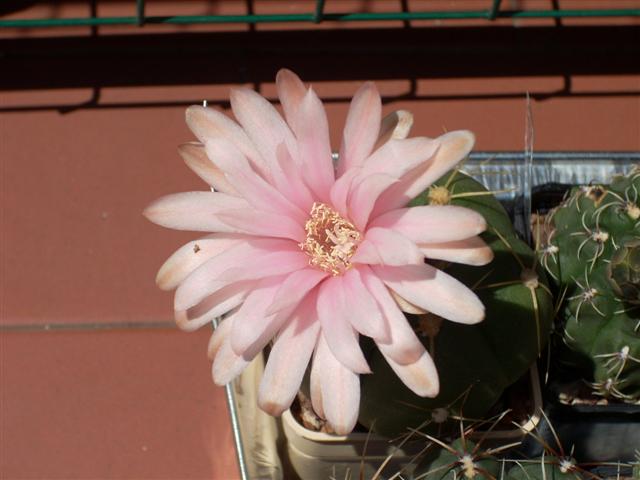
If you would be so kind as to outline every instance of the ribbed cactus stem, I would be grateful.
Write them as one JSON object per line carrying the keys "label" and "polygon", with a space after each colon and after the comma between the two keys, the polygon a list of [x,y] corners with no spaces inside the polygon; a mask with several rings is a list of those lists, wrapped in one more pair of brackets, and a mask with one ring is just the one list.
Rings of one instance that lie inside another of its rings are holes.
{"label": "ribbed cactus stem", "polygon": [[640,308],[640,168],[636,168],[626,175],[614,177],[609,185],[592,185],[573,189],[568,199],[548,215],[543,230],[545,237],[539,243],[538,253],[540,260],[554,281],[559,292],[567,291],[559,311],[564,343],[570,348],[559,357],[563,366],[577,368],[592,387],[595,395],[631,402],[640,401]]}

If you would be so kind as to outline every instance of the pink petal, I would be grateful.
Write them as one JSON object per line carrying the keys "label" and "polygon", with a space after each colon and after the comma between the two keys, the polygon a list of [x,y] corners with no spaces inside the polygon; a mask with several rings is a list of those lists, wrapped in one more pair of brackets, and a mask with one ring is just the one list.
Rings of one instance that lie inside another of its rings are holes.
{"label": "pink petal", "polygon": [[279,169],[273,170],[273,182],[275,186],[286,198],[305,212],[310,212],[314,201],[313,195],[307,186],[303,179],[301,168],[292,158],[283,142],[277,148],[276,153]]}
{"label": "pink petal", "polygon": [[376,145],[378,148],[391,139],[403,139],[408,137],[413,123],[413,116],[409,111],[403,110],[397,110],[385,116],[382,120],[378,139]]}
{"label": "pink petal", "polygon": [[431,357],[428,352],[424,351],[423,353],[415,363],[404,365],[398,364],[392,359],[383,354],[391,367],[404,384],[418,396],[432,398],[437,396],[439,392],[439,382],[438,373]]}
{"label": "pink petal", "polygon": [[[274,270],[281,269],[276,274],[282,274],[299,269],[294,256],[294,264],[273,265],[277,262],[282,261],[281,257],[275,258],[269,255],[283,251],[287,253],[295,252],[296,244],[288,240],[274,239],[256,239],[232,247],[207,261],[199,267],[182,282],[176,291],[174,303],[174,310],[179,311],[186,310],[194,306],[211,294],[235,281],[257,279],[271,275]],[[306,263],[301,263],[301,268],[307,267]],[[254,278],[241,278],[244,271],[246,277]],[[260,262],[260,269],[254,267]],[[306,255],[300,251],[301,256],[306,257]],[[244,270],[239,267],[245,266]]]}
{"label": "pink petal", "polygon": [[223,172],[207,157],[204,145],[193,142],[183,144],[178,147],[178,151],[187,165],[202,179],[217,191],[238,197],[238,193],[235,189],[227,180]]}
{"label": "pink petal", "polygon": [[214,334],[215,339],[212,338],[209,345],[209,354],[214,356],[212,367],[212,376],[215,384],[222,386],[228,383],[241,373],[248,365],[252,359],[243,357],[235,354],[231,348],[229,338],[233,325],[233,318],[227,318],[219,325]]}
{"label": "pink petal", "polygon": [[177,287],[189,274],[206,261],[240,242],[244,241],[247,237],[237,234],[219,234],[192,241],[184,245],[171,255],[160,268],[157,274],[156,281],[158,287],[164,290],[171,290]]}
{"label": "pink petal", "polygon": [[459,281],[447,274],[427,264],[419,266],[410,265],[401,267],[375,266],[371,267],[381,280],[409,302],[432,313],[452,321],[467,324],[474,324],[484,320],[484,306],[475,294],[467,287]]}
{"label": "pink petal", "polygon": [[416,244],[403,235],[394,231],[382,228],[369,228],[366,233],[364,239],[358,246],[356,252],[350,260],[354,263],[389,265],[397,266],[411,264],[422,264],[424,261],[424,255],[416,245]]}
{"label": "pink petal", "polygon": [[347,368],[356,373],[371,373],[360,347],[358,340],[358,334],[353,328],[350,320],[351,312],[345,305],[343,291],[344,287],[342,277],[330,277],[322,283],[319,290],[317,307],[322,329],[333,354]]}
{"label": "pink petal", "polygon": [[383,174],[374,174],[364,178],[359,182],[354,181],[352,185],[352,190],[348,201],[349,217],[357,228],[361,231],[365,229],[376,201],[382,192],[398,180],[394,177]]}
{"label": "pink petal", "polygon": [[318,353],[319,349],[316,343],[316,346],[313,357],[310,375],[310,394],[312,406],[315,413],[321,418],[326,419],[322,403],[321,377],[323,374],[322,370],[323,366],[322,359],[318,359]]}
{"label": "pink petal", "polygon": [[175,311],[175,320],[178,327],[184,331],[191,332],[196,330],[203,326],[211,323],[213,319],[218,318],[242,304],[247,295],[255,286],[256,282],[252,281],[238,282],[220,289],[210,295],[193,307],[186,310]]}
{"label": "pink petal", "polygon": [[485,265],[491,262],[494,257],[493,251],[480,237],[475,236],[462,240],[449,242],[422,244],[418,246],[427,258],[442,260],[470,265],[479,266]]}
{"label": "pink petal", "polygon": [[339,154],[338,174],[341,175],[348,170],[362,165],[371,152],[378,138],[381,120],[381,101],[380,96],[373,82],[368,82],[361,86],[352,99],[347,117]]}
{"label": "pink petal", "polygon": [[182,230],[216,232],[233,232],[238,230],[219,220],[218,213],[226,210],[247,208],[248,204],[244,199],[217,192],[186,192],[163,196],[144,209],[143,215],[152,222],[164,227]]}
{"label": "pink petal", "polygon": [[219,386],[224,386],[242,373],[249,364],[252,359],[245,358],[234,353],[228,341],[223,342],[218,350],[212,365],[212,376],[215,384]]}
{"label": "pink petal", "polygon": [[223,272],[222,276],[225,283],[263,278],[270,276],[288,274],[308,267],[308,256],[298,249],[293,249],[290,251],[285,250],[266,253],[258,258],[253,259],[250,263],[246,262],[244,264],[232,267]]}
{"label": "pink petal", "polygon": [[486,229],[486,221],[482,215],[470,209],[462,207],[449,205],[443,206],[432,206],[428,205],[394,210],[384,214],[371,221],[370,228],[379,227],[397,231],[416,243],[436,243],[463,240],[477,235]]}
{"label": "pink petal", "polygon": [[199,316],[194,318],[189,318],[187,311],[176,311],[174,315],[176,326],[181,330],[185,332],[192,332],[197,330],[203,326],[211,323],[214,317],[206,315]]}
{"label": "pink petal", "polygon": [[318,338],[320,327],[316,311],[316,295],[310,295],[298,308],[287,325],[281,332],[269,354],[268,361],[260,383],[258,395],[258,404],[262,410],[274,416],[281,415],[292,403],[299,389]]}
{"label": "pink petal", "polygon": [[228,337],[232,323],[224,320],[218,324],[210,338],[207,349],[207,355],[210,360],[214,359],[223,343]]}
{"label": "pink petal", "polygon": [[269,170],[261,156],[247,135],[238,124],[224,114],[214,109],[196,105],[188,108],[186,112],[186,123],[203,145],[212,140],[224,138],[232,142],[254,166],[263,174]]}
{"label": "pink petal", "polygon": [[354,168],[348,171],[339,178],[337,180],[334,184],[330,192],[331,206],[341,215],[346,218],[348,218],[349,210],[348,206],[349,200],[349,195],[352,189],[353,182],[360,173],[362,169]]}
{"label": "pink petal", "polygon": [[352,431],[357,421],[360,401],[360,393],[359,376],[336,359],[322,333],[318,340],[313,369],[315,369],[320,380],[323,414],[338,435],[346,435]]}
{"label": "pink petal", "polygon": [[431,160],[408,173],[396,184],[381,196],[376,206],[374,216],[404,206],[421,193],[435,181],[458,164],[462,159],[466,157],[473,147],[475,140],[473,133],[466,131],[453,131],[445,134],[435,139],[440,143],[440,147]]}
{"label": "pink petal", "polygon": [[327,117],[323,106],[320,100],[313,90],[309,89],[298,109],[296,120],[292,126],[298,142],[299,154],[302,160],[303,174],[306,183],[320,200],[326,203],[329,199],[329,192],[335,180]]}
{"label": "pink petal", "polygon": [[234,147],[232,143],[224,139],[211,140],[206,145],[207,154],[225,174],[226,178],[237,191],[254,207],[259,210],[264,210],[281,215],[286,215],[302,223],[306,221],[307,214],[284,197],[281,193],[252,170],[242,153]]}
{"label": "pink petal", "polygon": [[227,230],[244,233],[261,237],[268,237],[287,238],[299,242],[303,241],[306,236],[306,233],[302,225],[288,216],[262,211],[257,211],[252,208],[245,208],[225,211],[216,215],[217,220],[223,224]]}
{"label": "pink petal", "polygon": [[405,365],[416,362],[425,350],[423,345],[417,337],[407,319],[401,311],[385,285],[369,268],[361,268],[360,270],[364,284],[375,299],[387,322],[389,330],[389,339],[385,341],[376,340],[378,347],[384,355],[399,364]]}
{"label": "pink petal", "polygon": [[402,297],[396,292],[390,289],[389,288],[389,292],[399,308],[403,312],[415,315],[419,315],[427,313],[424,309],[418,307],[412,304]]}
{"label": "pink petal", "polygon": [[294,120],[298,109],[304,98],[307,92],[307,88],[296,74],[290,70],[283,68],[278,71],[276,78],[276,83],[279,99],[284,111],[285,117],[289,125],[293,125]]}
{"label": "pink petal", "polygon": [[351,324],[359,333],[381,341],[389,341],[389,328],[376,301],[364,284],[362,280],[360,272],[358,268],[352,268],[343,275],[343,289],[340,299],[342,303],[342,312],[338,313],[348,317]]}
{"label": "pink petal", "polygon": [[251,348],[259,339],[268,337],[267,341],[273,338],[284,322],[289,316],[295,306],[272,315],[267,315],[266,310],[273,300],[275,294],[284,279],[281,275],[265,279],[258,283],[255,289],[251,291],[238,311],[233,314],[234,324],[230,339],[232,348],[236,354],[254,356]]}
{"label": "pink petal", "polygon": [[376,173],[380,173],[392,176],[398,179],[412,170],[429,160],[439,148],[439,141],[425,137],[414,137],[407,139],[391,139],[374,152],[367,160],[363,167],[363,175]]}
{"label": "pink petal", "polygon": [[272,314],[284,309],[291,307],[299,302],[319,283],[328,276],[328,273],[314,268],[308,268],[294,272],[286,278],[274,296],[273,302],[267,310],[266,314]]}
{"label": "pink petal", "polygon": [[230,99],[234,114],[253,143],[271,170],[277,167],[276,148],[284,142],[294,159],[298,158],[297,146],[294,136],[284,120],[273,106],[264,98],[256,92],[246,88],[232,89]]}

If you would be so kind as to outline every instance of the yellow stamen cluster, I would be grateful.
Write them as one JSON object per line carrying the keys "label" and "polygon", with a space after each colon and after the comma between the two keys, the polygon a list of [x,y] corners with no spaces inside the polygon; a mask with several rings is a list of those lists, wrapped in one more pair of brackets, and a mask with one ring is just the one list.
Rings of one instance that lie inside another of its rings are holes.
{"label": "yellow stamen cluster", "polygon": [[355,252],[362,236],[355,226],[330,207],[322,203],[314,203],[310,213],[310,219],[305,223],[306,240],[298,246],[310,257],[309,264],[330,273],[334,276],[342,274],[351,267],[350,259]]}

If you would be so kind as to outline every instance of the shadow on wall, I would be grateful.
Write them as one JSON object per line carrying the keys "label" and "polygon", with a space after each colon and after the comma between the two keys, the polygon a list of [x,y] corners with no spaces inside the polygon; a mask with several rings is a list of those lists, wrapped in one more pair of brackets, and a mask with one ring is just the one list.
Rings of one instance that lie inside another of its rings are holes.
{"label": "shadow on wall", "polygon": [[[285,65],[299,73],[306,81],[407,80],[410,87],[404,92],[383,100],[457,100],[523,97],[525,92],[493,93],[471,92],[453,95],[424,95],[417,92],[416,84],[421,79],[558,76],[565,80],[558,90],[531,95],[538,100],[560,96],[624,96],[640,94],[640,89],[629,91],[603,90],[572,92],[572,75],[627,75],[640,73],[640,64],[632,59],[640,58],[640,27],[635,26],[518,27],[470,27],[307,30],[188,33],[38,38],[13,38],[0,40],[0,91],[76,88],[92,88],[92,98],[85,103],[66,105],[5,106],[0,111],[58,110],[63,113],[80,108],[121,108],[178,106],[199,103],[200,99],[100,104],[100,90],[109,87],[198,85],[253,83],[256,89],[263,82],[272,83],[276,70]],[[335,98],[329,101],[344,102],[347,98]],[[228,106],[223,100],[218,106]]]}

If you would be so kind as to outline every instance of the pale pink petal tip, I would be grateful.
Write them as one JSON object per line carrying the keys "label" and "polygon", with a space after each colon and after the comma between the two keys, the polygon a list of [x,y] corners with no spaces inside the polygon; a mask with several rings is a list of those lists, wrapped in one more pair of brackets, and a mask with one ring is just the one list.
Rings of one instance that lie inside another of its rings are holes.
{"label": "pale pink petal tip", "polygon": [[371,153],[378,139],[381,123],[381,99],[375,84],[371,82],[367,82],[361,86],[352,99],[344,128],[338,163],[338,174],[342,175],[345,171],[361,165]]}
{"label": "pale pink petal tip", "polygon": [[233,318],[228,318],[220,323],[214,332],[209,342],[209,349],[208,354],[213,360],[211,369],[213,381],[216,385],[223,386],[231,381],[240,374],[249,364],[251,359],[245,358],[234,353],[230,345],[229,340],[230,332],[233,325]]}
{"label": "pale pink petal tip", "polygon": [[247,202],[243,199],[218,192],[199,192],[186,192],[167,195],[156,200],[143,211],[143,215],[150,221],[163,227],[181,230],[216,232],[228,232],[234,231],[218,219],[218,212],[234,209],[244,208],[248,206]]}
{"label": "pale pink petal tip", "polygon": [[211,323],[211,319],[201,317],[197,319],[191,319],[189,316],[188,311],[180,310],[176,310],[174,314],[176,324],[179,329],[186,332],[192,332],[200,328],[206,324]]}
{"label": "pale pink petal tip", "polygon": [[402,110],[398,110],[389,114],[382,119],[377,146],[379,146],[392,139],[404,139],[408,137],[413,123],[413,116],[410,111]]}
{"label": "pale pink petal tip", "polygon": [[276,82],[279,98],[284,111],[287,122],[291,125],[295,118],[300,105],[305,95],[307,90],[299,77],[289,69],[284,68],[279,70],[276,76]]}
{"label": "pale pink petal tip", "polygon": [[219,386],[224,386],[240,375],[249,364],[250,362],[245,359],[241,356],[236,355],[232,350],[229,344],[225,342],[222,345],[216,356],[212,365],[212,377],[215,384]]}
{"label": "pale pink petal tip", "polygon": [[407,387],[419,396],[432,398],[437,396],[439,392],[439,380],[437,371],[435,365],[428,352],[425,351],[419,359],[414,363],[407,365],[401,365],[387,357],[387,361],[394,371]]}
{"label": "pale pink petal tip", "polygon": [[427,205],[393,210],[378,217],[371,224],[371,228],[378,227],[396,231],[418,244],[447,242],[467,239],[485,231],[487,226],[486,221],[482,215],[475,211],[464,207],[449,205],[439,206]]}
{"label": "pale pink petal tip", "polygon": [[220,234],[216,236],[213,235],[189,242],[181,247],[170,256],[161,267],[158,272],[156,278],[156,283],[158,287],[164,290],[171,290],[177,287],[184,279],[201,265],[211,258],[225,251],[245,239],[241,235],[227,234]]}
{"label": "pale pink petal tip", "polygon": [[351,432],[355,426],[358,417],[360,398],[360,390],[359,375],[347,368],[335,358],[321,334],[319,338],[313,366],[319,371],[322,402],[322,408],[327,420],[338,435],[345,435]]}
{"label": "pale pink petal tip", "polygon": [[421,266],[410,265],[401,267],[373,266],[374,271],[388,286],[403,298],[420,308],[452,321],[465,324],[475,324],[481,322],[485,315],[485,307],[474,292],[461,282],[448,274],[429,265],[425,264]]}
{"label": "pale pink petal tip", "polygon": [[486,265],[493,260],[494,254],[491,248],[479,237],[475,236],[464,240],[449,242],[427,244],[419,245],[420,249],[427,258],[442,260],[475,266],[481,266]]}
{"label": "pale pink petal tip", "polygon": [[204,145],[194,142],[182,144],[178,147],[178,151],[181,156],[189,168],[208,184],[218,191],[232,195],[239,196],[237,191],[227,180],[224,173],[207,157]]}
{"label": "pale pink petal tip", "polygon": [[415,315],[418,315],[428,313],[424,310],[412,304],[398,294],[394,291],[390,290],[391,295],[396,302],[398,306],[403,312]]}

